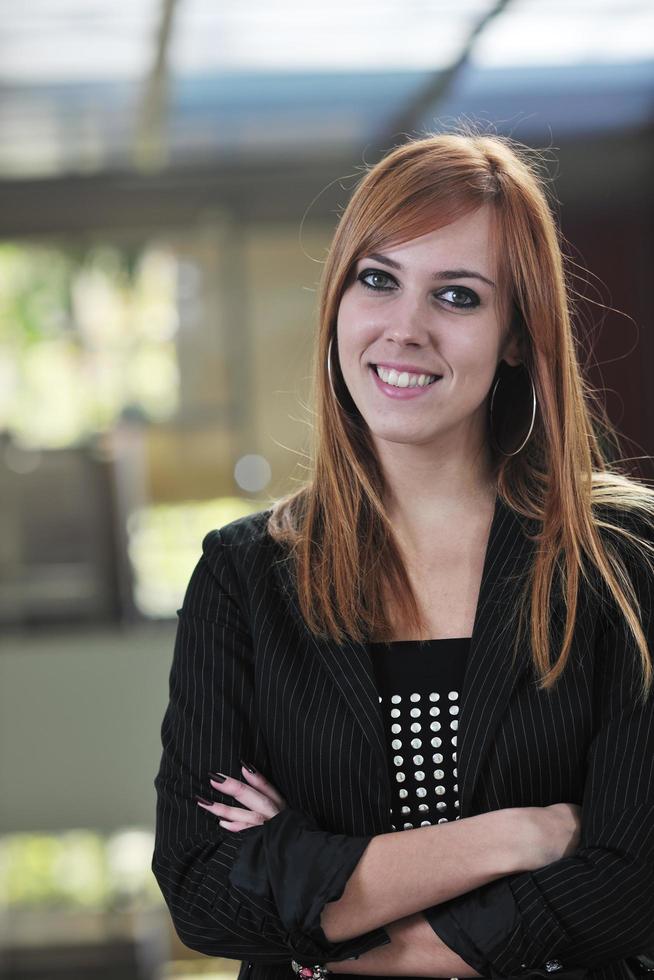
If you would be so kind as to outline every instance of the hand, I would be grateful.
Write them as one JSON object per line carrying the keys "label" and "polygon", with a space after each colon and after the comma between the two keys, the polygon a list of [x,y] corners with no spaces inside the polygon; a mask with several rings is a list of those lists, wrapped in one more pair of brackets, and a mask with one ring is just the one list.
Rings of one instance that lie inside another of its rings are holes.
{"label": "hand", "polygon": [[220,817],[219,824],[227,830],[238,831],[262,824],[287,807],[287,803],[271,783],[259,771],[251,774],[244,764],[241,771],[248,782],[244,783],[233,777],[226,777],[224,783],[212,777],[209,773],[211,786],[226,796],[231,796],[243,806],[237,807],[207,800],[197,796],[198,805]]}

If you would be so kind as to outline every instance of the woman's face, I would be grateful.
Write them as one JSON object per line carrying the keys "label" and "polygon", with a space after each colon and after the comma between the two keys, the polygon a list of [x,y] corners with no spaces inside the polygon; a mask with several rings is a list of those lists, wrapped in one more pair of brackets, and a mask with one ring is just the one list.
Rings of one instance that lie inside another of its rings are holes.
{"label": "woman's face", "polygon": [[[376,255],[366,255],[355,264],[354,277],[342,296],[337,319],[337,344],[342,374],[355,404],[376,440],[418,445],[442,443],[445,436],[461,435],[469,445],[480,445],[486,439],[486,400],[501,356],[512,365],[521,362],[514,339],[507,346],[508,324],[500,322],[495,259],[491,250],[489,209],[485,206],[446,226]],[[379,378],[375,367],[395,372]],[[420,386],[428,379],[419,375],[438,378],[425,386]]]}

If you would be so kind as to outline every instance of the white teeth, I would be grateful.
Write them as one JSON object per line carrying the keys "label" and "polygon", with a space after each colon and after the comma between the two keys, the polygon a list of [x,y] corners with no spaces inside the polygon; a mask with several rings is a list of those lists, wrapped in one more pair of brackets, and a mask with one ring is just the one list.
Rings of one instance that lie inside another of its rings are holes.
{"label": "white teeth", "polygon": [[436,375],[414,374],[410,374],[407,372],[398,373],[395,369],[388,369],[375,365],[375,369],[378,375],[385,383],[402,388],[419,386],[424,387],[433,382],[437,377]]}

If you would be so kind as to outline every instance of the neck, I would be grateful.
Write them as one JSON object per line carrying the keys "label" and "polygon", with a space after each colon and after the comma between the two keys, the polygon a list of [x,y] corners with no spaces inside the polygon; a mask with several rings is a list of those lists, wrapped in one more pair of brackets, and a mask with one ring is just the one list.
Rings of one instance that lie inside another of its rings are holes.
{"label": "neck", "polygon": [[394,526],[405,530],[411,539],[418,541],[431,528],[457,526],[457,518],[463,515],[483,518],[488,507],[493,507],[497,486],[490,455],[486,450],[471,457],[459,452],[442,457],[434,453],[433,447],[395,444],[390,452],[381,450],[380,458],[386,486],[385,499],[387,510]]}

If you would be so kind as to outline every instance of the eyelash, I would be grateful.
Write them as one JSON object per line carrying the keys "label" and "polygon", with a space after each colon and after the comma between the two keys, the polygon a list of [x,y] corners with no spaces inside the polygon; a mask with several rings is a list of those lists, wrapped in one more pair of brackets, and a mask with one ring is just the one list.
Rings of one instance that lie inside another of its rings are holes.
{"label": "eyelash", "polygon": [[[471,302],[465,303],[457,303],[447,300],[442,300],[448,305],[456,309],[471,309],[479,305],[480,300],[477,294],[473,291],[461,286],[451,286],[443,289],[439,292],[438,297],[440,299],[443,293],[452,292],[456,292],[461,293],[469,298]],[[391,275],[381,270],[367,269],[360,273],[357,278],[365,288],[377,293],[392,291],[390,287],[383,287],[373,286],[366,282],[365,278],[372,275],[381,276],[391,281],[395,281]]]}

